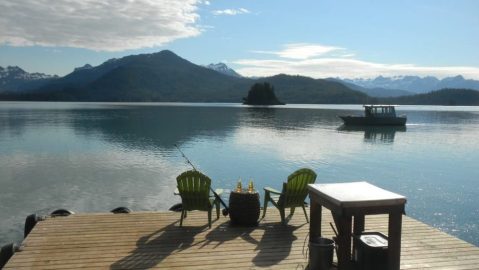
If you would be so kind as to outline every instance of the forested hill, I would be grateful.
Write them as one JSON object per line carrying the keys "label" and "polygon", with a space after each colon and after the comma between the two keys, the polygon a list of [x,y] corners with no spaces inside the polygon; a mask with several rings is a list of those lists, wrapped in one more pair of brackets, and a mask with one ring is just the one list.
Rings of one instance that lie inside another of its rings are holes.
{"label": "forested hill", "polygon": [[389,98],[379,99],[381,103],[397,104],[410,105],[452,105],[475,106],[479,106],[479,91],[467,89],[443,89],[441,90],[435,91],[424,94],[419,94],[410,96],[406,96],[393,98]]}
{"label": "forested hill", "polygon": [[0,99],[7,100],[36,100],[59,101],[136,101],[181,102],[241,102],[252,85],[257,82],[268,82],[273,85],[279,99],[287,103],[363,103],[367,100],[368,96],[336,82],[299,76],[280,75],[258,79],[229,76],[202,66],[194,64],[178,56],[170,51],[166,50],[157,53],[127,56],[119,59],[113,59],[95,67],[87,65],[78,69],[64,77],[53,80],[48,84],[27,93],[0,93]]}

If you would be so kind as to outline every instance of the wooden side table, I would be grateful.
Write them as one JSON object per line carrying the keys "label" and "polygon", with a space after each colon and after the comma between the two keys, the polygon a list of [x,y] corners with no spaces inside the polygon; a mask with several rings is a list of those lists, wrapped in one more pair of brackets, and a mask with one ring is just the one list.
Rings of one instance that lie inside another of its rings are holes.
{"label": "wooden side table", "polygon": [[[388,270],[400,270],[400,264],[401,234],[402,221],[406,200],[404,196],[382,189],[366,182],[353,182],[351,183],[317,184],[312,184],[308,186],[311,201],[310,216],[310,237],[321,237],[321,208],[325,207],[331,210],[336,226],[339,232],[338,237],[338,270],[348,270],[353,269],[353,263],[351,260],[351,228],[356,236],[364,230],[365,215],[378,214],[389,214],[388,235]],[[354,228],[353,225],[353,216],[354,218]]]}
{"label": "wooden side table", "polygon": [[229,201],[229,214],[231,221],[232,225],[257,226],[260,213],[260,201],[258,192],[252,192],[252,193],[245,191],[243,192],[231,191]]}

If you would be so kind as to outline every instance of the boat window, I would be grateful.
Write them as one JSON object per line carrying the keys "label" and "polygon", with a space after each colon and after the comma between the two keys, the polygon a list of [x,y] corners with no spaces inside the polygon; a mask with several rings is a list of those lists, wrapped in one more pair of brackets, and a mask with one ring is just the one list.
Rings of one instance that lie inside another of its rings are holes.
{"label": "boat window", "polygon": [[374,115],[382,116],[380,115],[389,116],[395,116],[395,108],[392,106],[364,106],[366,116],[376,116]]}
{"label": "boat window", "polygon": [[370,116],[371,114],[371,108],[369,107],[365,107],[365,114],[366,116]]}

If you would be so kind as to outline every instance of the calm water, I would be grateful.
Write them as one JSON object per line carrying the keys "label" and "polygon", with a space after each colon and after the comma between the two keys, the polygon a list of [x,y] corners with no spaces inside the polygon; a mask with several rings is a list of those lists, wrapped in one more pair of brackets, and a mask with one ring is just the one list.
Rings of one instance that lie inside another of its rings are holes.
{"label": "calm water", "polygon": [[402,106],[399,111],[408,115],[408,126],[404,129],[365,129],[353,130],[341,128],[340,114],[360,113],[361,106],[296,105],[277,108],[250,108],[232,104],[122,104],[98,103],[0,103],[0,245],[13,241],[22,241],[24,217],[32,213],[46,214],[58,208],[66,208],[78,212],[106,212],[118,206],[126,206],[134,210],[165,210],[180,200],[173,195],[176,176],[189,168],[173,145],[178,144],[194,164],[213,179],[215,187],[232,188],[240,176],[245,184],[249,178],[253,178],[258,189],[268,185],[279,189],[288,174],[301,167],[310,167],[318,173],[318,183],[364,180],[408,197],[407,214],[479,246],[479,168],[479,107],[440,107]]}

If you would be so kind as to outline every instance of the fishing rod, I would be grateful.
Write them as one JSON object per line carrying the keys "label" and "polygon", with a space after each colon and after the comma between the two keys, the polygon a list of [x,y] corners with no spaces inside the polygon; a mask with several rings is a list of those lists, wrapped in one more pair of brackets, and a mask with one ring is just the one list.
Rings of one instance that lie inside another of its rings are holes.
{"label": "fishing rod", "polygon": [[[224,209],[223,208],[222,213],[225,217],[226,216],[229,214],[229,209],[225,203],[221,198],[210,186],[210,190],[211,190],[216,199],[218,199],[221,204],[223,205]],[[192,167],[194,171],[198,171],[196,168],[188,158],[179,147],[178,145],[174,144],[174,145],[188,164]]]}

